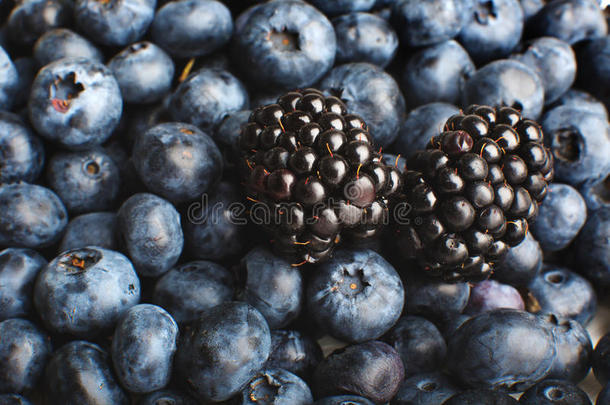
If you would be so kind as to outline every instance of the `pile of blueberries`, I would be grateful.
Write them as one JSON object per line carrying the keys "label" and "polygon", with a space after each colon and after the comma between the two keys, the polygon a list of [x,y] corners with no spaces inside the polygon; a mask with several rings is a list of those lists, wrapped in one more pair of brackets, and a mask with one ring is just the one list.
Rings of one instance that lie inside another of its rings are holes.
{"label": "pile of blueberries", "polygon": [[[610,290],[610,9],[595,0],[0,0],[0,249],[0,366],[0,405],[117,405],[262,404],[373,405],[610,404],[610,333],[593,343],[586,328]],[[401,256],[390,227],[368,239],[341,242],[330,259],[316,263],[295,263],[273,252],[266,236],[250,218],[240,167],[239,137],[252,112],[292,90],[312,87],[341,100],[349,112],[362,118],[387,161],[409,168],[409,157],[440,133],[447,119],[472,104],[511,107],[541,124],[545,144],[555,161],[555,179],[524,241],[511,249],[488,280],[448,282],[423,275]],[[604,389],[592,399],[578,386],[591,370]]]}

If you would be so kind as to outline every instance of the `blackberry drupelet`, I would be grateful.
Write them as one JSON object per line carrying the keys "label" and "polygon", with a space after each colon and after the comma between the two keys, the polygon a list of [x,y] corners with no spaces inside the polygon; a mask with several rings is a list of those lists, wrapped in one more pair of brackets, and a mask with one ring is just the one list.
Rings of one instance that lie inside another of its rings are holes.
{"label": "blackberry drupelet", "polygon": [[305,89],[286,93],[278,98],[277,103],[264,106],[254,110],[240,137],[240,144],[244,165],[243,170],[249,200],[254,203],[251,207],[251,216],[270,232],[275,252],[292,258],[297,263],[315,263],[330,256],[334,246],[340,242],[342,235],[357,238],[374,236],[382,225],[388,222],[388,196],[397,190],[400,183],[400,172],[395,168],[384,164],[380,153],[375,150],[372,139],[362,118],[348,112],[345,104],[337,97],[327,96],[315,89]]}
{"label": "blackberry drupelet", "polygon": [[463,280],[476,281],[489,278],[496,263],[500,262],[511,247],[520,243],[528,231],[528,225],[537,215],[539,205],[545,197],[554,172],[552,155],[542,146],[543,135],[538,123],[522,117],[515,108],[472,105],[465,112],[453,115],[447,121],[441,134],[432,138],[426,150],[416,152],[408,161],[401,192],[392,197],[392,206],[406,203],[405,215],[395,217],[398,244],[401,252],[425,273],[451,281]]}

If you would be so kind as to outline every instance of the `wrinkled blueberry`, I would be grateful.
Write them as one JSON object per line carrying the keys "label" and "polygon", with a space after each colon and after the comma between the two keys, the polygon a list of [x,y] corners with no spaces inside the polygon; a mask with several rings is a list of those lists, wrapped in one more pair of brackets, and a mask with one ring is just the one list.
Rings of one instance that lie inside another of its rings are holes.
{"label": "wrinkled blueberry", "polygon": [[0,321],[10,318],[24,317],[31,314],[32,306],[32,295],[34,282],[38,273],[47,263],[45,259],[35,251],[30,249],[13,248],[9,248],[4,250],[0,251]]}

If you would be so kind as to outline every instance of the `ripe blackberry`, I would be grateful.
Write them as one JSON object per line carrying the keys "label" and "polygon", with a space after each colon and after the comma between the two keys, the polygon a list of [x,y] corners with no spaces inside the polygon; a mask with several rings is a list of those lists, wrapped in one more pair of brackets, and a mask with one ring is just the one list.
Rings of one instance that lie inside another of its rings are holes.
{"label": "ripe blackberry", "polygon": [[502,260],[510,247],[521,243],[528,230],[528,223],[533,221],[538,212],[538,206],[544,198],[553,175],[553,157],[543,146],[541,128],[536,122],[522,118],[518,111],[509,107],[493,107],[472,105],[465,112],[449,117],[440,136],[432,138],[426,150],[416,152],[408,161],[401,192],[393,195],[393,205],[406,203],[405,215],[397,217],[397,240],[401,251],[426,273],[449,280],[479,280],[487,278],[493,271],[494,264]]}
{"label": "ripe blackberry", "polygon": [[388,219],[387,197],[396,190],[400,181],[400,174],[398,170],[383,163],[380,153],[376,152],[366,124],[361,117],[349,113],[344,103],[338,97],[326,96],[315,88],[290,92],[280,97],[276,103],[255,109],[239,137],[244,164],[244,176],[249,200],[254,203],[251,207],[251,217],[262,224],[270,233],[276,252],[293,257],[296,263],[317,262],[328,257],[343,235],[359,238],[369,237],[375,234]]}

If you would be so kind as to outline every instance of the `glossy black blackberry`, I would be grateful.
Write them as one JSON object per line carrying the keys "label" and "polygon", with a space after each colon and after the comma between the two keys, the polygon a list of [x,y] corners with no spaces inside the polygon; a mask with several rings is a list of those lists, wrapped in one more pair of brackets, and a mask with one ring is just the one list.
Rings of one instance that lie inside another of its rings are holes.
{"label": "glossy black blackberry", "polygon": [[326,96],[315,88],[290,92],[280,97],[276,103],[256,109],[241,134],[240,143],[244,165],[244,176],[253,220],[262,224],[270,234],[276,252],[292,257],[295,263],[313,263],[328,258],[343,236],[363,238],[374,236],[389,219],[387,198],[398,189],[401,178],[400,170],[384,163],[380,154],[374,147],[366,124],[360,116],[349,114],[344,103],[338,97]]}
{"label": "glossy black blackberry", "polygon": [[[524,238],[538,211],[538,206],[545,197],[553,174],[552,155],[543,147],[541,127],[534,121],[523,119],[518,111],[509,107],[493,107],[472,105],[465,112],[449,117],[442,133],[431,140],[426,150],[416,152],[408,161],[402,191],[392,197],[393,212],[401,212],[405,215],[396,215],[398,248],[424,272],[450,280],[479,280],[487,278],[511,246],[519,244]],[[404,206],[402,211],[396,210],[400,203]]]}

